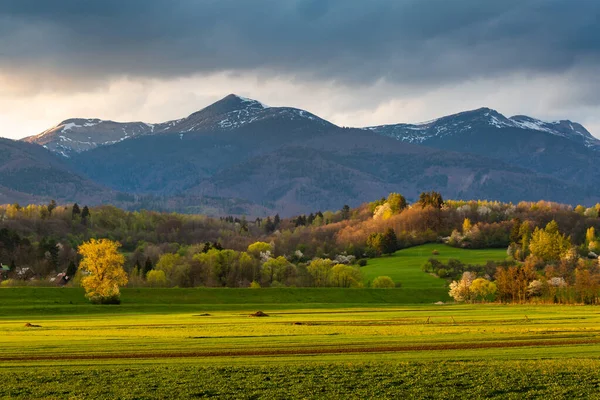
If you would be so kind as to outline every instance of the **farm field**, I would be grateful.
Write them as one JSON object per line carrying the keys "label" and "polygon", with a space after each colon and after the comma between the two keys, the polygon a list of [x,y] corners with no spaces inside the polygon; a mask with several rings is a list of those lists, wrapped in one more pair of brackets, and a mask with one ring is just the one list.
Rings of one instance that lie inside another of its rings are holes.
{"label": "farm field", "polygon": [[[518,398],[527,397],[573,398],[578,397],[597,398],[600,385],[600,315],[597,308],[588,306],[408,305],[393,302],[402,289],[345,291],[370,302],[360,306],[334,291],[315,294],[314,290],[281,292],[272,306],[266,302],[273,293],[268,289],[242,289],[225,294],[204,289],[194,296],[184,289],[124,291],[122,306],[94,306],[86,303],[81,291],[73,289],[8,288],[0,290],[2,309],[0,316],[0,371],[3,377],[0,398],[187,398],[191,397],[252,398],[392,398],[402,395],[413,398],[466,397]],[[268,317],[249,317],[252,312],[263,310]],[[370,291],[385,293],[378,299]],[[59,302],[71,302],[69,310]],[[298,300],[304,297],[310,299],[305,304]]]}
{"label": "farm field", "polygon": [[[488,261],[502,261],[506,259],[506,249],[461,249],[442,244],[426,244],[397,251],[393,255],[369,260],[369,264],[361,269],[367,280],[372,280],[378,276],[389,276],[395,281],[400,281],[403,288],[412,289],[426,289],[437,294],[441,288],[446,288],[446,282],[442,279],[424,273],[421,268],[425,262],[431,258],[435,258],[445,263],[450,259],[457,259],[466,264],[484,264]],[[439,255],[432,255],[434,249],[438,251]]]}

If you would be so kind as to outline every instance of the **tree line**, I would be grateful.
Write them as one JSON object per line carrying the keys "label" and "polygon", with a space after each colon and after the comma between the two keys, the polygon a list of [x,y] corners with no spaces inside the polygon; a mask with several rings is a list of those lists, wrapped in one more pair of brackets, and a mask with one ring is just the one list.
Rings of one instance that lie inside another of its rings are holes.
{"label": "tree line", "polygon": [[[562,278],[571,287],[581,287],[587,272],[594,283],[595,271],[582,265],[592,265],[600,249],[600,241],[595,233],[600,228],[599,205],[589,207],[540,202],[503,203],[492,201],[466,201],[446,200],[437,192],[424,192],[415,203],[409,204],[401,194],[396,193],[353,209],[345,205],[337,211],[327,211],[282,218],[278,215],[256,218],[233,216],[220,218],[149,211],[128,212],[109,205],[94,207],[55,204],[21,206],[17,204],[0,206],[0,262],[6,266],[0,274],[1,279],[47,281],[61,272],[73,278],[83,258],[78,250],[84,242],[104,238],[119,243],[130,285],[167,286],[314,286],[326,284],[332,286],[355,286],[366,284],[359,274],[367,259],[392,253],[396,250],[430,242],[443,242],[460,248],[505,248],[514,264],[499,266],[506,270],[532,264],[544,289],[553,278]],[[499,299],[509,301],[496,277],[497,272],[487,271],[488,281],[495,282]],[[266,243],[269,247],[262,257],[249,249],[254,243]],[[487,278],[481,271],[463,271],[445,277],[459,282],[464,272],[474,272],[478,278]],[[577,264],[565,269],[561,259],[574,252]],[[540,292],[540,298],[555,297],[549,287]],[[311,264],[314,260],[323,260],[327,273]],[[540,277],[551,266],[556,272]]]}

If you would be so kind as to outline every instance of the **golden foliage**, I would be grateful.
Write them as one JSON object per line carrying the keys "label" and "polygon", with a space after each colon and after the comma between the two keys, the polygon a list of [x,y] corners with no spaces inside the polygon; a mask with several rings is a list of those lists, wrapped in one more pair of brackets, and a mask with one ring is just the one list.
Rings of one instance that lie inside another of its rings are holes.
{"label": "golden foliage", "polygon": [[547,225],[545,229],[536,228],[533,233],[529,249],[534,256],[547,262],[558,261],[566,254],[571,247],[571,243],[569,238],[559,232],[557,223],[554,221],[550,221]]}
{"label": "golden foliage", "polygon": [[83,258],[79,265],[79,269],[87,274],[81,281],[82,286],[85,288],[87,297],[94,302],[102,302],[105,300],[114,299],[118,300],[119,294],[119,286],[127,284],[128,280],[127,274],[123,269],[125,260],[123,255],[118,252],[120,244],[107,239],[92,239],[88,242],[84,243],[79,247],[78,252]]}
{"label": "golden foliage", "polygon": [[470,219],[469,218],[465,218],[463,222],[463,226],[462,228],[464,236],[470,232],[472,228],[472,224]]}

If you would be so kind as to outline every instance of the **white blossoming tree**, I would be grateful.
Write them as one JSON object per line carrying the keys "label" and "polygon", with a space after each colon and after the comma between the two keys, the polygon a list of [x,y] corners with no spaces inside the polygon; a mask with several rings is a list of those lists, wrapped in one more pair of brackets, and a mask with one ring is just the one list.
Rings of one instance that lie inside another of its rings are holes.
{"label": "white blossoming tree", "polygon": [[455,301],[459,302],[470,301],[472,298],[472,294],[470,288],[472,284],[476,277],[474,273],[467,271],[463,273],[463,275],[460,281],[453,281],[450,285],[450,289],[449,294]]}

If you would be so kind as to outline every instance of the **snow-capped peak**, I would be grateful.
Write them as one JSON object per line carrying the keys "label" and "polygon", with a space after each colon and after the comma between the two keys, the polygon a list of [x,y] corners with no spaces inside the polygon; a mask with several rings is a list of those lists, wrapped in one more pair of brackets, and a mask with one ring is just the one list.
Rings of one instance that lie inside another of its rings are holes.
{"label": "snow-capped peak", "polygon": [[487,127],[492,127],[498,129],[517,129],[541,131],[552,135],[564,137],[581,143],[588,147],[600,148],[600,141],[591,135],[582,125],[566,120],[546,122],[526,116],[520,115],[509,118],[490,108],[481,108],[475,110],[467,111],[416,124],[401,124],[377,126],[366,128],[372,131],[404,141],[412,143],[423,143],[431,139],[452,136],[468,131],[482,131]]}
{"label": "snow-capped peak", "polygon": [[259,101],[234,94],[232,95],[236,97],[239,99],[243,102],[261,106],[263,109],[267,109],[270,108],[269,106]]}
{"label": "snow-capped peak", "polygon": [[327,123],[327,122],[306,111],[293,108],[283,107],[271,107],[264,104],[259,101],[234,94],[231,94],[197,112],[196,112],[181,120],[168,122],[157,126],[156,132],[166,132],[170,133],[183,132],[191,132],[212,129],[229,130],[241,127],[255,122],[273,118],[278,118],[290,120],[311,120],[316,122]]}

